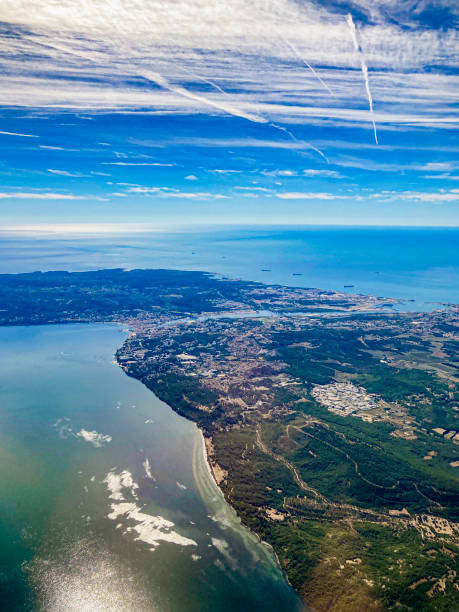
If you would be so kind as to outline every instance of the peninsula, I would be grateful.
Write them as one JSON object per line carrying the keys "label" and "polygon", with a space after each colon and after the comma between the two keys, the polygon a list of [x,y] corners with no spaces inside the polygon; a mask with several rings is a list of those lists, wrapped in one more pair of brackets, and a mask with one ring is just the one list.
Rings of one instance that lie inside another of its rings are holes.
{"label": "peninsula", "polygon": [[454,304],[432,313],[400,313],[393,309],[395,302],[386,298],[233,280],[199,272],[113,269],[79,273],[59,272],[0,275],[0,326],[103,321],[124,323],[132,331],[115,356],[125,372],[143,383],[180,414],[196,422],[204,433],[209,461],[216,481],[245,524],[272,545],[288,578],[305,602],[315,611],[449,611],[459,606],[459,482],[459,418],[458,367],[459,310]]}

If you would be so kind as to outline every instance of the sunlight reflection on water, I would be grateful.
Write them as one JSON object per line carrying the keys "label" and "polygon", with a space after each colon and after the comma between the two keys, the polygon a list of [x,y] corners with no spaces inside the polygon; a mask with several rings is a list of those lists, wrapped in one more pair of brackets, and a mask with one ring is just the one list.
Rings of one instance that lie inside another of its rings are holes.
{"label": "sunlight reflection on water", "polygon": [[147,594],[146,590],[135,573],[107,550],[100,547],[101,543],[87,539],[81,539],[69,545],[61,554],[38,556],[29,564],[29,575],[37,597],[38,609],[44,612],[94,612],[98,611],[113,612],[160,612],[160,607],[151,603],[151,592]]}

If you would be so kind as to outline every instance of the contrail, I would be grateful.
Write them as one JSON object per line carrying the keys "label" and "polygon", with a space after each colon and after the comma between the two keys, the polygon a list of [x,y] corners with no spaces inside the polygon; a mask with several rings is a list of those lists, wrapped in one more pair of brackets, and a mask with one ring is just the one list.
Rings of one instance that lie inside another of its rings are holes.
{"label": "contrail", "polygon": [[355,49],[359,56],[362,71],[365,83],[365,86],[369,103],[370,112],[372,116],[372,120],[375,140],[376,144],[378,144],[376,125],[374,119],[373,106],[373,102],[370,88],[369,83],[368,70],[363,53],[361,46],[358,41],[356,27],[351,14],[349,13],[346,18],[347,23],[350,29],[354,46]]}
{"label": "contrail", "polygon": [[[268,123],[268,120],[263,117],[251,113],[247,113],[225,103],[222,103],[211,100],[204,96],[191,92],[183,87],[171,84],[167,79],[158,73],[151,71],[136,72],[136,73],[153,82],[165,89],[181,96],[213,107],[223,111],[231,115],[240,117],[256,123]],[[91,55],[60,45],[39,42],[40,45],[50,48],[97,63],[97,61]],[[219,86],[212,82],[202,78],[198,77],[208,83],[221,92],[225,93]]]}
{"label": "contrail", "polygon": [[206,83],[210,85],[215,89],[221,93],[226,96],[228,95],[221,87],[214,82],[201,76],[198,74],[192,72],[188,69],[181,65],[181,69],[188,73],[192,77],[196,78],[202,82]]}
{"label": "contrail", "polygon": [[[32,36],[25,37],[39,47],[43,47],[80,58],[97,64],[97,60],[94,57],[94,52],[89,52],[72,49],[65,45],[58,43],[54,42],[45,42],[36,38]],[[101,55],[106,55],[102,52],[95,51],[95,53]]]}
{"label": "contrail", "polygon": [[289,40],[282,38],[283,41],[288,47],[292,52],[296,58],[304,64],[312,73],[318,80],[325,89],[333,96],[335,95],[328,85],[324,82],[320,76],[315,70],[304,58],[299,52],[295,46]]}
{"label": "contrail", "polygon": [[216,102],[202,95],[196,94],[188,90],[183,87],[171,84],[164,76],[152,71],[143,71],[138,73],[140,75],[162,87],[185,98],[219,109],[231,115],[243,118],[256,123],[268,123],[268,120],[261,116],[245,112],[225,103]]}
{"label": "contrail", "polygon": [[[210,100],[204,96],[196,94],[180,86],[172,85],[163,77],[157,73],[149,71],[140,73],[146,78],[156,83],[166,89],[189,99],[196,100],[224,111],[231,115],[240,117],[256,123],[268,123],[272,127],[287,134],[294,142],[298,142],[294,135],[288,129],[278,125],[261,116],[243,112],[236,108],[225,103],[221,103]],[[195,77],[209,84],[225,96],[229,95],[224,90],[213,82],[194,73]],[[310,148],[315,151],[329,164],[328,158],[320,150],[309,143],[304,143]],[[188,73],[192,74],[190,71],[185,68]]]}
{"label": "contrail", "polygon": [[[270,123],[269,125],[285,133],[295,142],[299,142],[297,138],[295,137],[291,131],[286,128],[285,128],[274,123]],[[310,148],[316,152],[328,163],[330,163],[328,159],[322,151],[321,151],[316,147],[309,143],[303,143],[305,144]]]}
{"label": "contrail", "polygon": [[[135,73],[139,75],[167,90],[177,94],[185,98],[196,101],[223,111],[230,115],[242,118],[255,123],[263,124],[267,124],[272,127],[287,134],[293,141],[298,142],[294,135],[287,129],[271,122],[264,117],[240,110],[231,105],[214,101],[202,95],[196,94],[181,86],[173,85],[164,77],[158,73],[148,70],[142,70],[144,71]],[[78,51],[61,46],[43,43],[44,46],[88,60],[94,63],[98,63],[93,57],[83,52]],[[224,95],[228,95],[223,89],[213,82],[198,75],[192,75],[209,84]],[[328,159],[319,149],[308,143],[304,143],[310,148],[317,152],[328,164]],[[189,70],[185,69],[187,72],[191,73]]]}

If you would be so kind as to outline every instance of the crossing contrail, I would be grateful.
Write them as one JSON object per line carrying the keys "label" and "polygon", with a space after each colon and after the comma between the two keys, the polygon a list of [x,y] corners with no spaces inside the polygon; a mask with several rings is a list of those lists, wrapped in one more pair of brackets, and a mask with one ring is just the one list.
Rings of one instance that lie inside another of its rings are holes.
{"label": "crossing contrail", "polygon": [[171,83],[164,77],[158,73],[148,70],[143,70],[141,71],[137,71],[138,74],[162,87],[167,90],[177,94],[183,97],[215,108],[223,111],[231,115],[243,118],[256,123],[268,123],[267,119],[261,116],[246,112],[224,102],[218,102],[210,99],[200,94],[196,94],[181,86],[175,85]]}
{"label": "crossing contrail", "polygon": [[[143,72],[144,77],[155,82],[164,88],[190,99],[199,101],[225,111],[229,114],[244,118],[250,121],[260,123],[268,123],[269,126],[288,135],[294,143],[298,141],[291,131],[284,127],[278,125],[261,116],[241,111],[232,105],[226,103],[219,103],[209,99],[201,94],[197,95],[182,87],[170,84],[166,79],[157,73],[149,72]],[[229,96],[223,89],[212,81],[202,77],[198,74],[194,73],[185,68],[185,71],[202,81],[207,83],[226,96]],[[328,158],[316,147],[309,143],[305,143],[307,147],[315,151],[329,164]]]}
{"label": "crossing contrail", "polygon": [[[196,94],[181,86],[173,85],[163,76],[153,71],[143,71],[139,74],[154,82],[165,89],[189,99],[195,101],[208,105],[223,111],[231,115],[243,118],[249,121],[256,123],[267,124],[274,128],[287,134],[293,141],[297,142],[296,138],[289,130],[271,122],[263,116],[245,112],[225,102],[221,103],[210,99],[200,94]],[[307,142],[307,146],[315,151],[329,164],[329,159],[318,149]],[[210,81],[206,81],[211,85],[216,86]]]}
{"label": "crossing contrail", "polygon": [[[213,100],[201,94],[197,94],[181,86],[170,83],[169,80],[157,72],[149,70],[136,70],[135,73],[165,89],[180,96],[205,105],[213,107],[230,115],[242,118],[255,123],[263,124],[267,124],[271,127],[288,135],[293,141],[298,142],[294,135],[288,129],[271,122],[266,118],[261,115],[247,112],[227,103]],[[96,63],[98,62],[94,57],[89,54],[65,46],[43,43],[44,46]],[[212,81],[194,73],[194,76],[210,85],[220,93],[226,96],[228,95],[223,89]],[[306,143],[304,144],[316,152],[329,164],[329,159],[317,148],[311,144]],[[189,70],[185,68],[188,73],[193,74]]]}
{"label": "crossing contrail", "polygon": [[[171,83],[164,77],[158,73],[150,70],[143,70],[141,71],[135,71],[135,73],[155,83],[164,89],[177,94],[182,97],[219,109],[231,115],[240,117],[256,123],[268,123],[268,120],[261,116],[243,111],[228,104],[214,101],[202,95],[194,93],[181,86],[178,86]],[[58,44],[40,43],[39,44],[46,47],[90,61],[93,63],[98,63],[92,54],[87,53]],[[222,93],[225,93],[218,85],[206,79],[202,79],[211,85]]]}
{"label": "crossing contrail", "polygon": [[377,132],[374,118],[373,107],[373,102],[369,83],[368,70],[363,53],[362,49],[357,37],[357,32],[356,27],[351,14],[347,14],[346,20],[351,32],[354,47],[359,56],[361,67],[362,72],[364,79],[369,105],[370,111],[372,117],[372,121],[375,141],[377,145],[378,143]]}

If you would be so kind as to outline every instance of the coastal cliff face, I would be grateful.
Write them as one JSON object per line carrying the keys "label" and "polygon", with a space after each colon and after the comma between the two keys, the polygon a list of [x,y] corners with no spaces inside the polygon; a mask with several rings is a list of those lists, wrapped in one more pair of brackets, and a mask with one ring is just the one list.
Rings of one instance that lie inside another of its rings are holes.
{"label": "coastal cliff face", "polygon": [[128,375],[140,380],[175,411],[197,423],[205,435],[208,460],[217,483],[244,523],[264,540],[272,545],[286,576],[307,604],[317,611],[405,610],[448,611],[459,607],[459,567],[458,482],[459,404],[457,366],[458,312],[454,307],[437,313],[399,314],[389,311],[390,300],[219,279],[205,274],[162,271],[101,271],[94,273],[0,276],[1,325],[102,320],[124,322],[132,332],[117,354],[117,361]]}

